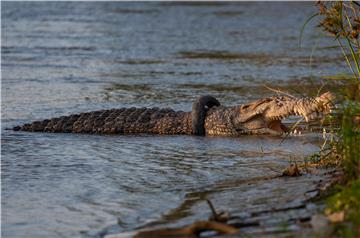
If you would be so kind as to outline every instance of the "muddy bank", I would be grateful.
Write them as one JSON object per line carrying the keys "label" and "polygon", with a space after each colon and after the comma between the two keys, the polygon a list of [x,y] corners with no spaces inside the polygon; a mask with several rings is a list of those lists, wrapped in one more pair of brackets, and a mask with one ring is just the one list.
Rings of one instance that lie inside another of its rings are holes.
{"label": "muddy bank", "polygon": [[[315,215],[323,208],[324,204],[320,197],[330,186],[336,182],[341,174],[337,169],[303,168],[301,169],[301,175],[293,176],[286,175],[276,172],[272,175],[268,176],[258,176],[251,179],[232,180],[224,181],[202,189],[187,194],[184,200],[174,209],[162,214],[161,218],[138,227],[136,229],[118,234],[113,234],[105,235],[106,238],[110,238],[131,237],[135,235],[146,235],[147,233],[141,234],[150,230],[160,237],[163,231],[169,231],[168,228],[173,229],[178,232],[179,227],[186,229],[191,226],[197,226],[199,221],[212,220],[212,213],[206,201],[207,199],[211,200],[217,211],[226,211],[226,221],[222,223],[238,229],[234,235],[218,234],[217,237],[290,237],[308,237],[306,236],[317,234],[318,228],[314,219]],[[217,233],[211,232],[207,232],[204,237],[212,237]],[[163,237],[170,236],[168,234]]]}

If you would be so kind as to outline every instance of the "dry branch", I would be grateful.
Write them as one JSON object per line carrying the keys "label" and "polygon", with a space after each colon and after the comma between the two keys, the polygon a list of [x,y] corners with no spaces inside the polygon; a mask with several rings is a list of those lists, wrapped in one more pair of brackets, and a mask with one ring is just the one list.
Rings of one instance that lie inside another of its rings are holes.
{"label": "dry branch", "polygon": [[214,231],[218,232],[222,234],[233,234],[239,231],[232,226],[221,223],[210,221],[196,221],[190,225],[178,228],[164,228],[138,232],[134,237],[137,238],[141,238],[170,237],[174,238],[174,237],[178,238],[183,237],[199,237],[200,233],[206,231]]}

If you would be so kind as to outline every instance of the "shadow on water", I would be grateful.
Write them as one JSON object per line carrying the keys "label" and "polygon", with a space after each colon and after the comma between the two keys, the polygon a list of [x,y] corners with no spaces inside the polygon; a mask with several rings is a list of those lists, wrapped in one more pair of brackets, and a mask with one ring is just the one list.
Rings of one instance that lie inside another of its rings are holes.
{"label": "shadow on water", "polygon": [[148,10],[140,9],[131,9],[119,8],[115,8],[117,9],[112,9],[113,14],[114,13],[121,14],[131,14],[129,15],[138,14],[150,14],[159,13],[160,11],[156,9],[146,9]]}

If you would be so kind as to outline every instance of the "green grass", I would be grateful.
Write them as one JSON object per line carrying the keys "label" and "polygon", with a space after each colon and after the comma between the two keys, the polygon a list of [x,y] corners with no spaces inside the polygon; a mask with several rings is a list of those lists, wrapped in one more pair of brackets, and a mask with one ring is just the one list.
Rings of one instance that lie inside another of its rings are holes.
{"label": "green grass", "polygon": [[348,185],[344,187],[340,187],[340,191],[334,195],[327,199],[327,210],[330,212],[334,212],[345,211],[345,221],[338,224],[335,224],[335,235],[342,237],[350,238],[354,237],[360,237],[360,199],[359,201],[360,193],[360,180],[352,180]]}
{"label": "green grass", "polygon": [[346,184],[338,187],[339,191],[327,199],[327,206],[326,210],[328,215],[337,212],[344,212],[344,221],[335,224],[334,236],[345,237],[360,237],[360,66],[360,46],[359,42],[360,28],[360,5],[353,2],[347,2],[338,1],[334,2],[318,2],[319,12],[310,16],[301,29],[300,40],[305,27],[307,23],[317,17],[321,18],[318,26],[326,33],[330,34],[336,42],[351,75],[339,75],[328,77],[330,81],[335,82],[340,85],[338,93],[340,101],[338,104],[336,123],[334,123],[333,130],[335,140],[320,152],[314,155],[309,159],[313,161],[324,161],[330,164],[334,162],[340,161],[340,165],[344,172]]}
{"label": "green grass", "polygon": [[344,111],[341,125],[341,129],[339,133],[339,143],[341,155],[343,159],[343,166],[348,179],[359,179],[360,173],[360,104],[355,102],[349,101],[344,109]]}

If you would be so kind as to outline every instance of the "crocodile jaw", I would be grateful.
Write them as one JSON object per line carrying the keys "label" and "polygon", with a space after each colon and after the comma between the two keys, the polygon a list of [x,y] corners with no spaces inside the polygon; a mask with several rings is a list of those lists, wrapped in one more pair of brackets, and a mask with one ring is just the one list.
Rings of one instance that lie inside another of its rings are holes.
{"label": "crocodile jaw", "polygon": [[272,130],[279,132],[284,133],[288,131],[288,128],[283,124],[282,124],[281,120],[275,120],[268,122],[268,123],[267,127]]}
{"label": "crocodile jaw", "polygon": [[268,107],[268,110],[265,110],[264,116],[267,123],[267,127],[273,130],[280,132],[287,132],[288,128],[283,124],[282,125],[281,120],[290,116],[300,116],[304,118],[306,122],[313,120],[319,119],[328,114],[331,113],[335,106],[333,102],[336,96],[329,92],[327,92],[313,99],[309,98],[293,99],[287,99],[280,101],[276,102],[276,104],[271,107]]}

